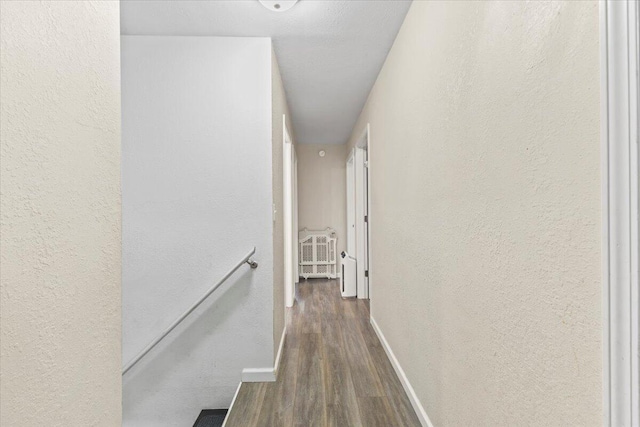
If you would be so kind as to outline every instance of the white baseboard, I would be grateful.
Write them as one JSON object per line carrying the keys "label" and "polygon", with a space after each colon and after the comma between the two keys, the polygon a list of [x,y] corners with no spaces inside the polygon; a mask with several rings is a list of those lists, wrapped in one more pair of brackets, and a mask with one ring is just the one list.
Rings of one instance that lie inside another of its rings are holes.
{"label": "white baseboard", "polygon": [[274,363],[274,367],[264,368],[245,368],[242,372],[242,382],[275,382],[284,344],[286,332],[286,327],[285,327],[281,336],[279,347]]}
{"label": "white baseboard", "polygon": [[240,387],[241,389],[242,382],[240,382],[237,388],[230,405],[228,409],[227,415],[226,415],[222,425],[222,427],[225,427],[226,423],[227,423],[228,417],[239,393]]}
{"label": "white baseboard", "polygon": [[285,340],[286,332],[286,326],[285,326],[282,333],[278,350],[275,360],[274,365],[274,371],[277,377],[281,357]]}
{"label": "white baseboard", "polygon": [[434,427],[418,398],[406,375],[403,370],[379,327],[372,316],[370,322],[380,341],[395,371],[398,376],[403,387],[414,409],[419,420],[424,427]]}
{"label": "white baseboard", "polygon": [[243,382],[276,382],[276,376],[275,371],[273,367],[267,368],[247,368],[243,369],[241,378]]}
{"label": "white baseboard", "polygon": [[299,283],[314,279],[315,279],[336,280],[341,278],[341,273],[337,273],[335,278],[333,279],[327,279],[327,277],[310,277],[307,279],[303,278],[305,277],[300,276],[298,281],[294,284],[298,285]]}

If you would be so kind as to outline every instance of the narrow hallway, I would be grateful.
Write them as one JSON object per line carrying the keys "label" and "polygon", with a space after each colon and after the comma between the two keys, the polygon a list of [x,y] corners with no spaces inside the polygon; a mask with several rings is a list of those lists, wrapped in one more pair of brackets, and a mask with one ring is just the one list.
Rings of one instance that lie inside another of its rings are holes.
{"label": "narrow hallway", "polygon": [[363,300],[344,300],[340,297],[339,282],[335,280],[303,282],[298,285],[295,304],[288,312],[286,338],[276,383],[243,383],[227,420],[226,427],[256,426],[420,426],[419,422],[407,397],[369,321],[369,303]]}

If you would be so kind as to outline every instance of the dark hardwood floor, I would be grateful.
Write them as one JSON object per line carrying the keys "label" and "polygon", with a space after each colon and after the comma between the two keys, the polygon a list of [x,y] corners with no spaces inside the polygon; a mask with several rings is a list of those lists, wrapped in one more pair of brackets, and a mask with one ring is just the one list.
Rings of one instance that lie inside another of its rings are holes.
{"label": "dark hardwood floor", "polygon": [[243,383],[228,417],[226,427],[281,426],[308,427],[312,426],[361,427],[421,426],[386,354],[369,322],[369,302],[362,300],[344,300],[340,297],[338,281],[313,280],[301,282],[297,289],[295,305],[287,313],[287,331],[276,383]]}

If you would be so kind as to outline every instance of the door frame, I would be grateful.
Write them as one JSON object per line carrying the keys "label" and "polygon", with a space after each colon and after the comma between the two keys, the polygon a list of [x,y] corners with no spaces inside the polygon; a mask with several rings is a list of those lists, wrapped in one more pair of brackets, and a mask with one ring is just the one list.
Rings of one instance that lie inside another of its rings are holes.
{"label": "door frame", "polygon": [[633,0],[601,0],[600,5],[601,108],[602,238],[603,326],[603,425],[607,427],[630,426],[640,426],[640,377],[638,368],[640,328],[638,314],[639,230],[638,171],[639,167],[638,138],[639,66],[638,61],[640,14],[637,3]]}
{"label": "door frame", "polygon": [[297,186],[295,183],[296,175],[295,171],[296,163],[295,149],[286,125],[286,115],[283,114],[283,216],[284,242],[284,269],[285,307],[292,307],[294,303],[297,268],[296,262],[297,254],[297,227],[295,223],[297,216]]}
{"label": "door frame", "polygon": [[355,150],[351,150],[346,162],[346,189],[347,229],[346,250],[349,255],[354,258],[356,257],[356,250],[355,213],[355,158],[354,154]]}
{"label": "door frame", "polygon": [[295,149],[295,145],[292,144],[293,168],[293,220],[292,240],[293,252],[292,280],[293,286],[292,295],[295,295],[295,285],[299,283],[299,252],[298,248],[299,244],[299,214],[298,199],[298,163],[297,154]]}
{"label": "door frame", "polygon": [[357,141],[354,148],[355,178],[355,221],[356,247],[357,293],[359,299],[370,299],[370,278],[371,274],[370,255],[370,230],[369,211],[368,206],[370,198],[368,185],[370,168],[367,160],[369,152],[369,124],[367,124],[360,137]]}

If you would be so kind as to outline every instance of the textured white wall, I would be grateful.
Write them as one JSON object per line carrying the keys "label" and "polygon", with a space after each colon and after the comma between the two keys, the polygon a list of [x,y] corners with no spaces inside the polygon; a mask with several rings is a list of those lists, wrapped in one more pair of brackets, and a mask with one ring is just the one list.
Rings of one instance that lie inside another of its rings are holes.
{"label": "textured white wall", "polygon": [[[346,249],[346,145],[299,144],[295,147],[298,158],[299,229],[322,230],[328,227],[336,229],[338,254]],[[324,158],[318,155],[320,150],[324,150],[326,154]],[[340,256],[337,263],[340,264]]]}
{"label": "textured white wall", "polygon": [[594,2],[414,2],[410,10],[351,138],[352,146],[366,123],[371,122],[372,226],[372,291],[371,311],[435,426],[487,425],[601,426],[601,357],[598,3]]}
{"label": "textured white wall", "polygon": [[271,135],[271,43],[266,38],[233,38],[128,36],[122,37],[123,102],[123,359],[128,361],[241,259],[255,245],[260,268],[251,271],[246,265],[124,378],[124,424],[138,427],[191,425],[202,408],[228,408],[243,368],[273,368],[273,275]]}
{"label": "textured white wall", "polygon": [[91,1],[57,2],[3,1],[0,14],[1,66],[0,116],[1,150],[0,189],[0,265],[0,426],[117,426],[121,421],[120,234],[120,106],[119,2]]}

